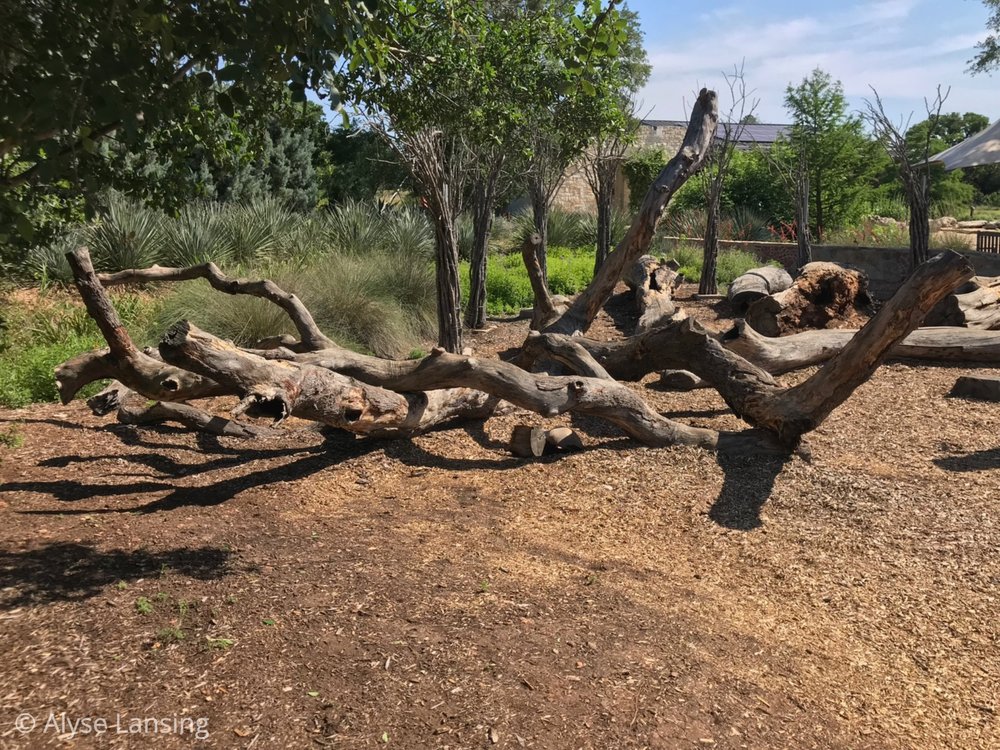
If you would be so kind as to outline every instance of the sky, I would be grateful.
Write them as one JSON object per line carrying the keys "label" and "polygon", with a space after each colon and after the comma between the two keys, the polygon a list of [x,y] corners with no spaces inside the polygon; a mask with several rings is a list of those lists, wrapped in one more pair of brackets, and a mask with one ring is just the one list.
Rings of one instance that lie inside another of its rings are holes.
{"label": "sky", "polygon": [[743,62],[746,83],[759,101],[756,113],[761,122],[782,123],[789,121],[783,104],[786,86],[798,83],[818,66],[842,82],[852,110],[861,110],[872,95],[869,86],[877,88],[889,114],[902,123],[912,115],[914,123],[927,117],[923,97],[933,97],[938,84],[952,88],[943,111],[978,112],[994,121],[1000,118],[1000,74],[971,76],[966,70],[977,42],[986,35],[987,9],[980,0],[876,0],[856,2],[769,0],[703,0],[694,4],[662,0],[627,0],[627,6],[639,14],[652,71],[649,82],[640,93],[640,114],[651,119],[686,119],[698,88],[707,86],[719,92],[721,113],[732,106],[722,73]]}

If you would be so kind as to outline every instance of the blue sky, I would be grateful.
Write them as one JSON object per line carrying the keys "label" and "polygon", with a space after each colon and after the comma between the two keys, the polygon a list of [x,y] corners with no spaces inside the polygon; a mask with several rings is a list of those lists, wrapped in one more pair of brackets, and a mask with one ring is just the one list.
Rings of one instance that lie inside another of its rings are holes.
{"label": "blue sky", "polygon": [[653,71],[649,82],[640,94],[642,113],[657,119],[685,119],[695,90],[706,85],[720,92],[720,109],[729,110],[728,93],[721,73],[744,60],[747,85],[760,101],[757,113],[762,122],[787,122],[783,102],[786,85],[798,82],[818,66],[842,82],[852,107],[859,110],[871,95],[869,85],[876,86],[892,116],[905,119],[913,112],[914,122],[924,118],[924,96],[933,96],[938,83],[952,88],[944,110],[983,113],[993,120],[1000,119],[1000,74],[972,76],[965,71],[977,41],[984,37],[988,12],[980,0],[873,0],[869,2],[793,2],[789,0],[748,0],[744,2],[705,0],[699,3],[676,3],[663,0],[627,0],[627,5],[639,14]]}

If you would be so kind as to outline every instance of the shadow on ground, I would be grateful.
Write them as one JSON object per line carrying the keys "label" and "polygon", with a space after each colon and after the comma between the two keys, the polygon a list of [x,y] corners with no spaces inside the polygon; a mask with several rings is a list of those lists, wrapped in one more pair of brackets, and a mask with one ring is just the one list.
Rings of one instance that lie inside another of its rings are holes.
{"label": "shadow on ground", "polygon": [[943,470],[955,472],[966,472],[981,471],[1000,468],[1000,448],[995,448],[951,456],[935,458],[932,462]]}
{"label": "shadow on ground", "polygon": [[0,609],[9,610],[20,606],[87,599],[100,593],[104,587],[119,581],[129,582],[159,574],[166,568],[200,580],[218,579],[231,572],[231,551],[215,547],[181,548],[161,552],[112,550],[100,551],[89,545],[74,543],[55,543],[22,552],[0,551]]}

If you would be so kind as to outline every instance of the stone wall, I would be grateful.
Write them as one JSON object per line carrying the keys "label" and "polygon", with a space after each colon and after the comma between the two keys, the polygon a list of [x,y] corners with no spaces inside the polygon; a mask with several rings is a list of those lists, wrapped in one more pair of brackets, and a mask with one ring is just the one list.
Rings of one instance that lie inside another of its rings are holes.
{"label": "stone wall", "polygon": [[[750,251],[759,257],[763,263],[774,261],[778,262],[787,270],[794,275],[797,262],[797,246],[794,244],[775,242],[720,241],[720,250],[734,249]],[[679,244],[702,246],[703,239],[697,239],[673,237],[664,237],[662,246],[667,254]]]}

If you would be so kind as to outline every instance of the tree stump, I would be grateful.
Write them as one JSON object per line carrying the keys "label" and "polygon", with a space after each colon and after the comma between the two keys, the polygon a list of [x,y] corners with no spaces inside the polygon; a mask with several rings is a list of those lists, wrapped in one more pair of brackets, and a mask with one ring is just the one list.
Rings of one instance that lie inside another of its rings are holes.
{"label": "tree stump", "polygon": [[644,255],[638,259],[629,270],[623,279],[633,292],[639,320],[636,327],[636,333],[640,334],[650,330],[672,317],[678,309],[672,297],[675,288],[682,278],[677,272],[671,263],[664,262],[650,255]]}
{"label": "tree stump", "polygon": [[744,319],[753,329],[766,336],[775,337],[811,330],[863,327],[874,313],[868,291],[868,277],[863,272],[827,262],[814,262],[806,265],[791,286],[784,291],[760,299],[750,305]]}

